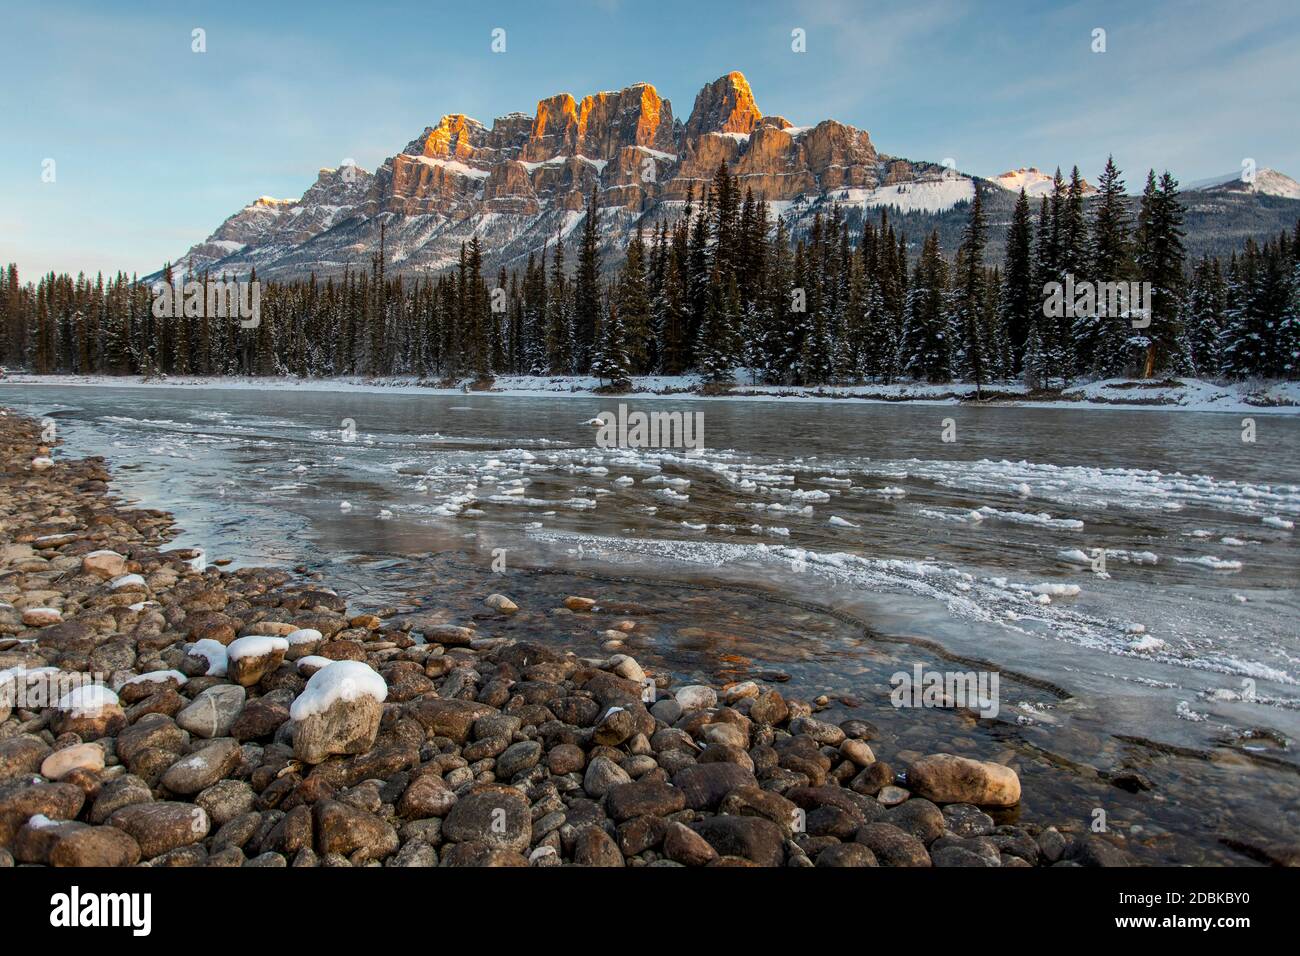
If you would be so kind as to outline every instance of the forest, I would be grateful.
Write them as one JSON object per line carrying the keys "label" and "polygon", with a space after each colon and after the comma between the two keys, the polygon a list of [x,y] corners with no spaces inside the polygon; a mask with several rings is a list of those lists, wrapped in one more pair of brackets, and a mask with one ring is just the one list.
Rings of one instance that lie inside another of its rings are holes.
{"label": "forest", "polygon": [[[1136,215],[1130,214],[1122,172],[1110,161],[1090,196],[1076,167],[1035,204],[1021,191],[1006,231],[1006,253],[1000,264],[986,261],[989,230],[979,179],[959,246],[948,254],[936,233],[910,238],[892,225],[886,208],[854,234],[837,208],[797,237],[723,165],[674,220],[635,234],[612,275],[602,261],[599,202],[593,192],[575,235],[558,236],[514,271],[485,276],[477,237],[462,246],[458,265],[436,276],[391,275],[382,241],[368,268],[327,277],[260,283],[260,322],[252,329],[231,318],[157,314],[155,288],[134,277],[52,273],[25,282],[12,263],[0,275],[0,366],[38,373],[163,376],[409,377],[440,383],[505,375],[591,375],[619,389],[634,376],[697,373],[707,381],[799,385],[964,381],[982,385],[1016,380],[1043,390],[1106,377],[1296,378],[1300,366],[1300,230],[1250,239],[1227,259],[1188,260],[1178,182],[1149,170]],[[1044,306],[1050,285],[1066,283],[1139,283],[1150,291],[1149,309],[1139,316],[1098,309],[1056,315]],[[187,275],[191,283],[235,278]]]}

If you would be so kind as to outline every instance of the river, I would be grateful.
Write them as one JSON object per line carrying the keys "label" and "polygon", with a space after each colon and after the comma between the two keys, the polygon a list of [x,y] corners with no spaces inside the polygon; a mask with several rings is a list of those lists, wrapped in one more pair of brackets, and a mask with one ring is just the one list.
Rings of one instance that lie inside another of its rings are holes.
{"label": "river", "polygon": [[[605,637],[593,619],[549,613],[567,593],[645,605],[624,650],[681,680],[782,680],[784,693],[833,697],[831,713],[877,723],[881,758],[902,764],[910,753],[943,750],[1011,762],[1023,776],[1025,817],[1108,827],[1147,863],[1246,862],[1300,841],[1300,594],[1294,523],[1300,516],[1300,416],[1260,415],[1251,434],[1239,415],[1183,411],[619,397],[524,397],[444,393],[0,384],[0,403],[54,421],[65,454],[106,456],[120,492],[143,505],[171,510],[185,530],[178,542],[239,564],[276,564],[320,574],[360,606],[441,612],[449,621],[479,613],[486,593],[505,591],[525,609],[503,632],[569,643],[597,655]],[[996,715],[892,706],[890,678],[920,665],[926,672],[981,671],[999,676]],[[600,448],[590,419],[621,404],[630,410],[702,413],[702,449]]]}

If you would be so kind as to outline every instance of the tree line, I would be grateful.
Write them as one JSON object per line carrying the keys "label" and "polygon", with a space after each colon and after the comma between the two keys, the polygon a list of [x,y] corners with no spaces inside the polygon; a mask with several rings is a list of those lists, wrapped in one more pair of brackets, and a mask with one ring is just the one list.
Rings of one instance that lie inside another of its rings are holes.
{"label": "tree line", "polygon": [[[518,269],[485,277],[479,238],[463,244],[457,266],[437,276],[387,275],[383,236],[369,267],[336,277],[261,283],[261,321],[251,329],[230,318],[156,315],[154,291],[134,277],[48,274],[24,285],[12,263],[0,276],[0,364],[36,372],[122,375],[405,376],[441,381],[509,375],[590,375],[619,386],[635,375],[698,373],[709,381],[730,382],[742,369],[756,384],[791,385],[966,381],[981,385],[1020,379],[1033,387],[1061,387],[1083,378],[1120,376],[1295,377],[1300,366],[1300,228],[1258,241],[1250,239],[1228,259],[1187,263],[1178,183],[1151,170],[1134,217],[1120,172],[1111,160],[1090,197],[1076,167],[1067,181],[1059,171],[1036,211],[1022,189],[1013,210],[1003,263],[988,267],[983,187],[977,179],[961,242],[950,259],[932,231],[916,253],[884,209],[854,236],[837,206],[796,235],[721,164],[712,181],[685,202],[680,216],[634,232],[620,266],[608,281],[602,261],[600,211],[593,191],[578,236],[559,234]],[[1050,283],[1140,284],[1149,292],[1141,308],[1050,311],[1044,305]]]}

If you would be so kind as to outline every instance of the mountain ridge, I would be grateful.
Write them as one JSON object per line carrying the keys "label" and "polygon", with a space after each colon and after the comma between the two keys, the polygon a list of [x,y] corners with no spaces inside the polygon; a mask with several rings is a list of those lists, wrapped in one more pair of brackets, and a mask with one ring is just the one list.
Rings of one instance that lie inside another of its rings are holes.
{"label": "mountain ridge", "polygon": [[[372,172],[353,165],[320,169],[316,180],[297,200],[261,196],[235,213],[172,264],[174,275],[209,273],[284,278],[334,275],[368,266],[384,225],[386,270],[423,275],[455,265],[461,244],[478,235],[488,270],[519,267],[532,254],[566,236],[580,221],[593,188],[600,208],[600,240],[609,265],[617,264],[633,231],[677,216],[688,199],[701,196],[721,162],[799,236],[816,214],[838,205],[853,225],[882,206],[920,228],[937,227],[973,196],[975,178],[947,166],[880,153],[868,132],[829,118],[810,126],[795,126],[782,116],[763,114],[744,75],[734,70],[703,86],[686,120],[675,119],[671,103],[646,81],[577,98],[565,91],[539,100],[533,113],[509,112],[487,125],[463,113],[445,114]],[[1036,199],[1052,177],[1031,166],[983,180],[1013,198],[1021,185]],[[1241,215],[1242,193],[1226,184],[1217,188],[1238,193],[1227,207]]]}

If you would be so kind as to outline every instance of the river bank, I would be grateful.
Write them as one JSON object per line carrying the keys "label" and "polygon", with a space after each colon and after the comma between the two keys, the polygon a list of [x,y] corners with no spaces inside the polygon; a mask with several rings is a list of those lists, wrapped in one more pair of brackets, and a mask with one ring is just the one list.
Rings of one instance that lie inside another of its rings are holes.
{"label": "river bank", "polygon": [[743,375],[726,387],[705,383],[696,375],[635,377],[628,390],[610,391],[606,384],[591,376],[498,376],[489,383],[476,383],[469,379],[438,382],[411,377],[341,377],[302,379],[288,377],[166,376],[149,379],[139,376],[37,375],[12,372],[2,381],[17,385],[197,388],[204,389],[318,391],[336,393],[403,393],[437,395],[475,394],[514,397],[540,396],[605,397],[612,400],[679,399],[722,401],[833,402],[930,405],[981,404],[1032,408],[1147,409],[1256,414],[1300,414],[1300,381],[1218,383],[1191,378],[1150,381],[1114,379],[1091,382],[1056,391],[1030,391],[1019,383],[993,383],[980,390],[970,383],[795,387],[748,385]]}
{"label": "river bank", "polygon": [[[461,616],[352,605],[314,575],[251,567],[229,572],[186,549],[165,548],[176,531],[167,512],[127,507],[112,495],[104,459],[67,459],[43,444],[40,424],[6,411],[0,424],[0,661],[13,696],[0,714],[0,861],[65,865],[562,865],[1022,866],[1123,864],[1127,854],[1077,820],[1057,828],[1017,819],[1021,785],[1012,752],[1005,764],[942,754],[876,754],[870,720],[820,720],[829,699],[786,700],[774,679],[677,686],[669,672],[649,673],[619,649],[654,609],[607,592],[568,596],[558,607],[530,608],[485,591],[479,613]],[[584,659],[545,642],[547,620],[583,621],[610,656]],[[51,699],[73,672],[103,680]]]}

